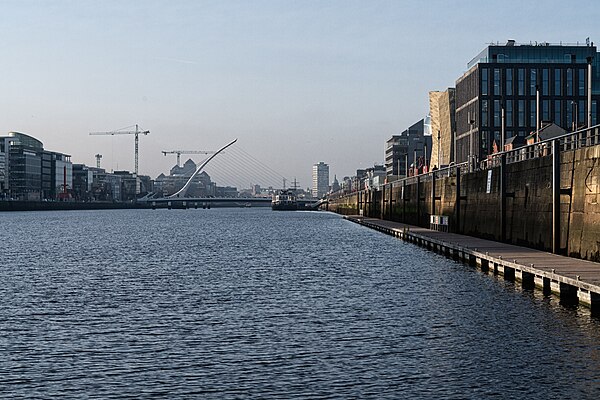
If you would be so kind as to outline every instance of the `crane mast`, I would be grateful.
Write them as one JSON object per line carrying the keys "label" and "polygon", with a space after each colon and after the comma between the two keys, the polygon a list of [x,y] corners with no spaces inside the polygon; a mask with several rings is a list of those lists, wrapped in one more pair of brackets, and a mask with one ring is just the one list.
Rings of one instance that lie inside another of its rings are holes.
{"label": "crane mast", "polygon": [[140,130],[137,123],[134,131],[129,131],[119,130],[104,132],[90,132],[89,135],[114,135],[131,134],[135,135],[135,164],[134,166],[135,170],[134,172],[136,177],[138,176],[139,142],[139,135],[141,134],[146,135],[150,133],[149,129],[145,131]]}

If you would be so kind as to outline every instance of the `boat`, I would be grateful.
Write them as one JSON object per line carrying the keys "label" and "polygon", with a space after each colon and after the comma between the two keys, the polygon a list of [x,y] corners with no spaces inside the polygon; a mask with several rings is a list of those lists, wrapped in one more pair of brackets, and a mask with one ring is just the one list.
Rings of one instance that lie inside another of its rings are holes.
{"label": "boat", "polygon": [[294,211],[298,209],[297,199],[294,191],[284,189],[279,191],[273,195],[271,204],[272,210],[283,211]]}

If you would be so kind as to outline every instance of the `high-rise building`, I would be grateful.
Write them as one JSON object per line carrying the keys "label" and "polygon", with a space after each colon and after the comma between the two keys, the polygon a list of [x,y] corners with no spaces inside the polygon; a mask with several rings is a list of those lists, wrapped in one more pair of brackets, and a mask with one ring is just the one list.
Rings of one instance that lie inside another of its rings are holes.
{"label": "high-rise building", "polygon": [[321,198],[328,193],[329,189],[329,166],[323,162],[319,162],[318,164],[314,164],[313,167],[312,180],[313,178],[312,193],[313,197]]}
{"label": "high-rise building", "polygon": [[514,136],[524,137],[541,128],[542,122],[553,123],[569,131],[588,124],[597,125],[598,103],[600,96],[600,58],[593,43],[582,45],[569,45],[542,43],[518,44],[510,39],[505,45],[490,45],[468,63],[467,70],[456,82],[456,146],[457,162],[467,161],[472,153],[474,160],[481,160],[492,152],[494,141],[501,149],[508,139]]}

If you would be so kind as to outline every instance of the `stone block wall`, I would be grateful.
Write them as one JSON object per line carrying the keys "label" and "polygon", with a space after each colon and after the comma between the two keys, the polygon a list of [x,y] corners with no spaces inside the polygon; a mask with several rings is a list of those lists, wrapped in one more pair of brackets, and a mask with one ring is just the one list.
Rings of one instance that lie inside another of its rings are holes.
{"label": "stone block wall", "polygon": [[[409,179],[405,184],[399,181],[387,186],[384,190],[346,196],[330,202],[329,209],[342,214],[358,214],[359,205],[363,210],[363,215],[428,227],[432,208],[431,187],[435,184],[435,214],[449,216],[450,231],[498,241],[502,241],[500,182],[500,167],[462,175],[460,181],[460,213],[456,213],[456,177],[438,172],[434,183],[428,178],[423,178],[417,185],[416,178]],[[563,153],[561,157],[560,186],[560,253],[589,260],[600,261],[600,145]],[[551,155],[506,165],[506,211],[505,242],[548,251],[552,251],[552,160]],[[488,176],[491,170],[491,186],[488,194]]]}

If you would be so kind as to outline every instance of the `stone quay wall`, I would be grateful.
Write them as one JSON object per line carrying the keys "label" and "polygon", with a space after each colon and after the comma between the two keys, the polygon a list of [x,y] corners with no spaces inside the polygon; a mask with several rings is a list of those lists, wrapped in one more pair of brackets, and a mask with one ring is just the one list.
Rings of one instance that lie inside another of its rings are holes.
{"label": "stone quay wall", "polygon": [[[548,251],[553,249],[553,172],[552,155],[532,159],[506,165],[504,196],[501,196],[501,167],[464,174],[457,178],[455,171],[442,171],[390,183],[377,190],[361,191],[341,196],[330,196],[328,210],[342,214],[358,214],[401,222],[417,226],[430,227],[430,215],[448,216],[448,231]],[[560,192],[559,243],[557,253],[600,262],[600,145],[561,153],[560,162]],[[505,216],[501,212],[503,198],[505,203]],[[457,194],[457,180],[461,192]]]}

